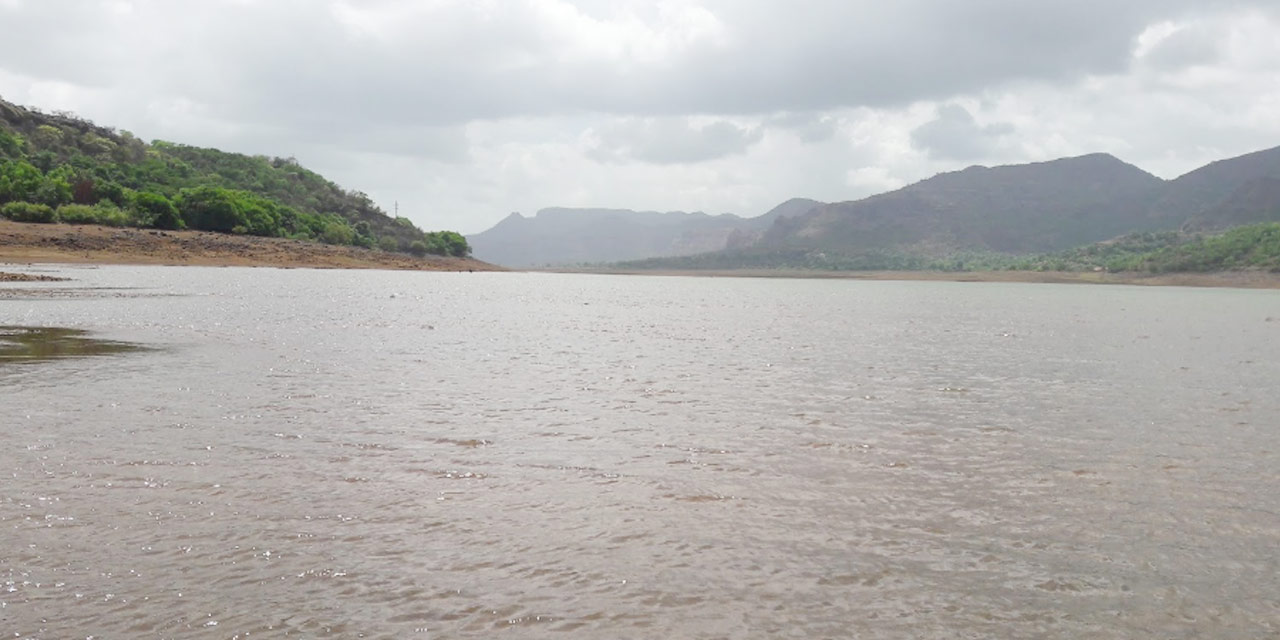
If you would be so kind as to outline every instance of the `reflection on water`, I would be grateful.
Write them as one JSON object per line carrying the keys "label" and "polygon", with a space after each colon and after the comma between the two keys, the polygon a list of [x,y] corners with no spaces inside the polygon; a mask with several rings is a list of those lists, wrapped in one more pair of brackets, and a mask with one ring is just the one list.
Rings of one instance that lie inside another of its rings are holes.
{"label": "reflection on water", "polygon": [[93,338],[86,330],[52,327],[28,327],[0,326],[0,363],[11,362],[28,362],[67,358],[109,355],[145,350],[143,346],[131,343]]}

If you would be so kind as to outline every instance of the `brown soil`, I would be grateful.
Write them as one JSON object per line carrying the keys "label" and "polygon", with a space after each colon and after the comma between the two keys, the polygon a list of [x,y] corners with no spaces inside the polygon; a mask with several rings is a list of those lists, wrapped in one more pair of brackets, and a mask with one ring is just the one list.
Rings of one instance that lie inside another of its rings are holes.
{"label": "brown soil", "polygon": [[[20,223],[0,219],[0,262],[17,263],[67,263],[248,266],[453,271],[495,271],[503,268],[473,259],[431,256],[420,258],[404,254],[275,238],[264,238],[195,231],[167,231],[113,228],[89,225],[40,224]],[[20,274],[9,274],[9,277],[28,279]]]}
{"label": "brown soil", "polygon": [[891,281],[896,280],[923,280],[930,281],[1113,284],[1155,286],[1182,286],[1280,289],[1280,273],[1261,271],[1245,271],[1202,273],[1178,273],[1156,274],[1129,272],[1050,272],[1016,271],[952,272],[932,271],[833,271],[745,269],[741,270],[566,270],[557,271],[635,275],[726,277],[829,278]]}

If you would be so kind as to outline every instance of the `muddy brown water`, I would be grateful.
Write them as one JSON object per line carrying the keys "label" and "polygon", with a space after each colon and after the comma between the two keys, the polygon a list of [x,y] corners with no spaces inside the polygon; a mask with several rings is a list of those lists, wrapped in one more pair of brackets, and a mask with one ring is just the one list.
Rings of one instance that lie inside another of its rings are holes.
{"label": "muddy brown water", "polygon": [[[1066,285],[663,278],[542,274],[466,274],[142,267],[45,268],[73,281],[33,285],[0,299],[0,326],[52,328],[45,335],[145,348],[89,357],[63,348],[56,357],[0,360],[0,636],[20,638],[489,638],[1261,638],[1280,632],[1280,292]],[[37,339],[29,329],[0,331],[0,352]]]}

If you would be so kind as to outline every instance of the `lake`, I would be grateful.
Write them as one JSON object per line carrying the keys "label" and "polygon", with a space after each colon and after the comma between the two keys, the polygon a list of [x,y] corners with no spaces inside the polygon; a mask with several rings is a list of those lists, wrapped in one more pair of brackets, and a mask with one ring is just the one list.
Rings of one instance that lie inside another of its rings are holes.
{"label": "lake", "polygon": [[1280,633],[1280,291],[1067,285],[146,267],[8,267],[72,278],[71,282],[0,284],[0,396],[0,633],[16,638],[490,638],[1261,638]]}

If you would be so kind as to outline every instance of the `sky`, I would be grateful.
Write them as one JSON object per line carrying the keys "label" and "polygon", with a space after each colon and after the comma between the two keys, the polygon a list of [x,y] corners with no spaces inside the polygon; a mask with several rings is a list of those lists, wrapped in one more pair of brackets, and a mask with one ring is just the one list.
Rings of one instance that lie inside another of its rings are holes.
{"label": "sky", "polygon": [[0,0],[0,98],[46,111],[68,111],[148,140],[159,139],[244,153],[289,157],[427,228],[479,233],[515,211],[529,216],[544,207],[598,207],[759,215],[791,197],[851,201],[975,164],[993,166],[1105,152],[1168,179],[1215,160],[1280,145],[1280,2],[1266,1],[1141,0],[182,0]]}

